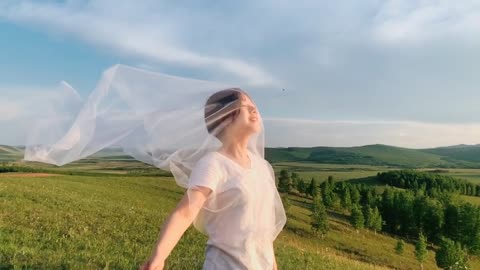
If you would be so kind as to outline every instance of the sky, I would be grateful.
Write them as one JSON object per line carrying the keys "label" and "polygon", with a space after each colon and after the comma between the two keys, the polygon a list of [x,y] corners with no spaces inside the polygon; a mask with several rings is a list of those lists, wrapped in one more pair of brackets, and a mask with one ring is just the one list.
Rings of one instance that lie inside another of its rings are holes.
{"label": "sky", "polygon": [[77,90],[82,99],[88,97],[105,69],[119,63],[179,76],[233,83],[247,89],[264,89],[281,92],[282,96],[263,100],[258,105],[265,121],[267,146],[354,146],[378,143],[411,148],[425,148],[451,145],[480,143],[480,78],[477,74],[480,66],[480,1],[387,1],[268,1],[169,1],[147,0],[47,1],[1,0],[0,8],[0,144],[24,145],[30,127],[42,109],[41,102],[51,96],[60,82],[65,81]]}

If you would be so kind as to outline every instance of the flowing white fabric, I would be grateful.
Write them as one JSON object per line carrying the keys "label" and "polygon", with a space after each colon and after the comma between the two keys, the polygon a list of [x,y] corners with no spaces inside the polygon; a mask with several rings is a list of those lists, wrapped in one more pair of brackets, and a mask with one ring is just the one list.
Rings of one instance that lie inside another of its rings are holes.
{"label": "flowing white fabric", "polygon": [[[226,127],[222,123],[209,133],[205,125],[217,122],[238,109],[238,101],[225,102],[206,105],[207,98],[221,90],[234,88],[234,86],[215,82],[198,80],[167,75],[122,65],[115,65],[105,71],[99,83],[82,106],[77,106],[80,102],[77,95],[67,95],[64,101],[71,105],[52,112],[49,118],[38,119],[38,125],[29,133],[24,160],[43,162],[60,166],[89,156],[107,147],[121,147],[123,151],[138,160],[172,172],[177,184],[187,189],[189,196],[191,191],[198,186],[206,186],[213,190],[194,223],[195,227],[216,241],[209,243],[218,247],[220,242],[228,241],[225,245],[236,251],[234,256],[244,265],[270,265],[272,257],[259,251],[263,249],[270,253],[272,243],[286,222],[285,212],[276,188],[274,174],[270,165],[264,158],[264,130],[261,115],[257,107],[260,131],[251,135],[247,146],[253,170],[245,170],[217,152],[223,143],[216,136]],[[237,247],[227,240],[218,240],[215,235],[231,235],[230,241],[237,241]],[[251,98],[265,93],[247,92]],[[220,224],[220,220],[232,220],[227,226]],[[264,259],[252,260],[253,256],[266,255]],[[211,109],[214,113],[206,117],[206,111]],[[62,88],[73,90],[65,83]]]}

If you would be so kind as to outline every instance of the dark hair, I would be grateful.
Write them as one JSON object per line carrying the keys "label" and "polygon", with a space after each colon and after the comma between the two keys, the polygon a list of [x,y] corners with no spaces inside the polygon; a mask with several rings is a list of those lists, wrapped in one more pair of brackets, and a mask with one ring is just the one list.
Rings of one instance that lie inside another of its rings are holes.
{"label": "dark hair", "polygon": [[[239,112],[240,102],[241,94],[248,96],[242,89],[238,88],[229,88],[217,92],[211,95],[208,99],[205,105],[204,118],[208,132],[211,134],[217,127],[227,119],[231,117],[233,121],[238,116]],[[232,103],[232,111],[216,120],[209,120],[207,119],[216,113],[230,103]],[[216,137],[219,134],[215,134]]]}

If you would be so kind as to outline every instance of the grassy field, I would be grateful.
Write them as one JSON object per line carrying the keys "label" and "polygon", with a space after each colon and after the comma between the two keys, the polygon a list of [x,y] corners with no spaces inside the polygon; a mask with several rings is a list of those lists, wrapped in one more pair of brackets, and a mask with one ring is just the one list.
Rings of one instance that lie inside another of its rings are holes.
{"label": "grassy field", "polygon": [[[379,172],[383,172],[391,170],[397,170],[403,168],[391,166],[374,166],[368,165],[344,164],[324,164],[309,162],[282,162],[274,164],[274,169],[277,174],[283,169],[286,169],[292,172],[296,172],[302,178],[306,181],[309,181],[313,177],[321,181],[327,180],[328,176],[333,176],[335,180],[341,181],[354,179],[365,178],[370,176],[374,176]],[[480,184],[480,169],[442,168],[433,167],[431,168],[423,168],[417,169],[423,171],[430,171],[451,176],[457,178],[467,180],[475,184]]]}
{"label": "grassy field", "polygon": [[460,178],[468,180],[476,184],[480,184],[480,169],[450,169],[448,173],[447,174],[457,178]]}
{"label": "grassy field", "polygon": [[[98,177],[61,175],[8,173],[0,175],[0,248],[0,269],[136,269],[148,256],[157,238],[160,226],[183,194],[183,190],[177,186],[171,177],[132,177],[108,175]],[[275,243],[275,251],[280,269],[419,269],[413,254],[413,244],[407,243],[403,256],[394,253],[395,238],[367,231],[356,232],[346,222],[342,213],[331,213],[329,220],[332,229],[325,239],[314,238],[309,230],[310,212],[304,205],[310,201],[297,197],[291,197],[292,205],[287,213],[289,221]],[[168,258],[166,269],[200,269],[203,262],[206,237],[190,227]],[[432,249],[424,269],[436,269]],[[480,267],[475,260],[475,266]]]}
{"label": "grassy field", "polygon": [[279,174],[280,170],[285,169],[291,172],[295,172],[308,183],[312,177],[321,181],[327,180],[328,176],[333,176],[335,180],[342,181],[357,178],[362,178],[370,176],[374,176],[379,172],[397,169],[393,167],[388,167],[364,165],[350,165],[328,164],[321,164],[309,162],[284,162],[280,163],[275,163],[273,167],[277,175]]}

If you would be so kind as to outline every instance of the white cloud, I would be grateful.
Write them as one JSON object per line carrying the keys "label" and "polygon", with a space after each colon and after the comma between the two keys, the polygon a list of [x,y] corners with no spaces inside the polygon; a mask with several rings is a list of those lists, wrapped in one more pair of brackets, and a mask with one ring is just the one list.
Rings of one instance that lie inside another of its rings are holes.
{"label": "white cloud", "polygon": [[[32,1],[1,1],[0,6],[0,18],[59,35],[66,35],[115,52],[119,55],[132,56],[132,61],[150,69],[160,66],[172,66],[177,75],[192,74],[195,68],[206,79],[237,82],[232,75],[254,85],[279,85],[287,91],[274,94],[268,92],[259,103],[268,116],[267,129],[268,143],[272,145],[325,145],[346,146],[379,143],[410,147],[426,147],[464,143],[478,143],[479,136],[477,123],[480,110],[478,105],[480,78],[477,74],[480,67],[478,44],[480,40],[480,1],[461,1],[378,1],[374,0],[356,1],[217,1],[209,6],[204,2],[189,2],[187,7],[179,1],[127,1],[99,0],[95,1],[69,1],[65,3]],[[384,119],[373,121],[366,121],[361,119]],[[327,120],[307,120],[302,118]],[[342,121],[337,119],[356,119]]]}
{"label": "white cloud", "polygon": [[112,49],[124,54],[143,58],[148,61],[182,65],[188,67],[196,67],[205,68],[217,73],[227,72],[236,76],[248,84],[255,86],[266,86],[278,84],[275,78],[260,66],[234,58],[227,58],[208,54],[189,49],[178,40],[177,36],[181,34],[177,29],[174,21],[169,21],[167,12],[160,10],[149,10],[148,7],[153,3],[149,1],[141,3],[120,1],[96,1],[83,5],[75,1],[64,4],[48,4],[29,1],[13,1],[9,4],[0,5],[0,16],[12,21],[31,24],[37,27],[42,26],[55,31],[60,31],[102,47]]}
{"label": "white cloud", "polygon": [[0,86],[0,124],[3,132],[0,133],[0,144],[20,145],[24,145],[28,134],[32,131],[32,127],[41,119],[54,116],[58,117],[62,116],[57,114],[66,114],[64,116],[70,116],[79,109],[82,99],[76,90],[65,82],[61,82],[58,86],[54,87],[22,86]]}
{"label": "white cloud", "polygon": [[375,38],[382,42],[394,44],[398,44],[398,42],[417,43],[447,37],[478,40],[478,34],[480,34],[480,3],[477,1],[457,1],[453,0],[441,1],[436,0],[420,1],[410,1],[388,0],[380,8],[374,21],[373,34]]}

